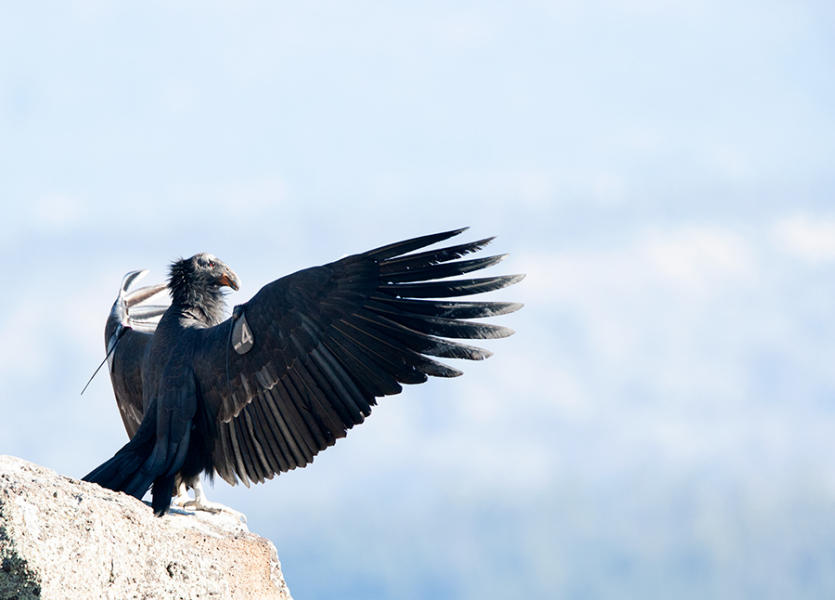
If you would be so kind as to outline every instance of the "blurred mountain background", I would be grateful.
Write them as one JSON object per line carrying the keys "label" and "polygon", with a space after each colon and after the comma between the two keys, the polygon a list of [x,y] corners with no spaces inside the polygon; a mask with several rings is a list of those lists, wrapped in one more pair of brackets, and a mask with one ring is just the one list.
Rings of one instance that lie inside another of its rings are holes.
{"label": "blurred mountain background", "polygon": [[835,596],[835,154],[835,6],[829,2],[599,1],[597,2],[331,2],[27,3],[5,8],[0,23],[0,249],[6,265],[0,275],[0,450],[79,478],[126,442],[107,374],[101,373],[82,398],[79,391],[104,354],[103,326],[125,271],[151,268],[147,283],[163,280],[170,260],[208,250],[234,267],[244,285],[228,299],[232,308],[277,276],[406,237],[469,225],[468,240],[498,234],[491,249],[512,254],[494,273],[526,272],[523,283],[486,298],[526,302],[523,311],[494,320],[518,330],[512,338],[484,343],[496,355],[484,363],[458,365],[466,374],[457,380],[436,380],[382,400],[369,420],[308,467],[247,490],[218,481],[208,496],[247,513],[251,529],[275,541],[289,586],[297,598],[487,599],[492,598],[819,598]]}

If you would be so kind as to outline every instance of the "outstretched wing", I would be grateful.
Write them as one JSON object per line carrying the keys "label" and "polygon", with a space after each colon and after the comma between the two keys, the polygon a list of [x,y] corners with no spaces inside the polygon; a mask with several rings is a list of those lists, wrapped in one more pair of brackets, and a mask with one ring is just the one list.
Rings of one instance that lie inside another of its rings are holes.
{"label": "outstretched wing", "polygon": [[149,305],[144,302],[167,288],[165,284],[144,287],[128,292],[129,286],[146,275],[146,270],[130,272],[124,276],[119,293],[108,317],[105,328],[105,341],[109,363],[111,380],[119,411],[129,438],[133,438],[143,418],[142,365],[146,350],[156,328],[157,323],[168,306],[162,305]]}
{"label": "outstretched wing", "polygon": [[316,455],[369,415],[377,397],[401,392],[401,383],[422,383],[428,376],[453,377],[462,373],[427,356],[480,359],[490,356],[487,351],[443,338],[492,338],[509,336],[512,329],[468,320],[512,312],[522,306],[516,303],[451,301],[446,299],[499,289],[521,280],[521,275],[442,281],[495,264],[502,256],[455,261],[483,247],[493,238],[418,253],[414,251],[459,234],[462,229],[403,241],[295,273],[267,284],[247,303],[236,307],[230,320],[201,332],[202,340],[193,360],[200,394],[217,416],[218,433],[213,452],[214,469],[227,481],[260,482],[278,473],[308,464]]}

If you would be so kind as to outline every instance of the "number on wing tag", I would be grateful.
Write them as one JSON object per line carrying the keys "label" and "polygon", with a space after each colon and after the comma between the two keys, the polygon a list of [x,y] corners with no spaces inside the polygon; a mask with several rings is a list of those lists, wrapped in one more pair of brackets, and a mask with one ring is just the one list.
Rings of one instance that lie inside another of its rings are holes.
{"label": "number on wing tag", "polygon": [[240,355],[247,353],[254,346],[254,338],[251,330],[247,322],[242,310],[239,314],[234,323],[232,335],[232,341],[233,349]]}

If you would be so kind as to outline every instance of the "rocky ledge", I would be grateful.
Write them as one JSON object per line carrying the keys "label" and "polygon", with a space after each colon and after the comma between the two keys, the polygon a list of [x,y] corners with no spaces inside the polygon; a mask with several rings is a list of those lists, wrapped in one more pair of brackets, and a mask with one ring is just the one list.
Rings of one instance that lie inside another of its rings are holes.
{"label": "rocky ledge", "polygon": [[149,506],[129,496],[60,475],[48,469],[14,457],[0,455],[0,600],[44,598],[100,599],[290,599],[275,548],[269,540],[249,532],[245,524],[231,514],[188,513],[175,510],[161,518],[154,517]]}

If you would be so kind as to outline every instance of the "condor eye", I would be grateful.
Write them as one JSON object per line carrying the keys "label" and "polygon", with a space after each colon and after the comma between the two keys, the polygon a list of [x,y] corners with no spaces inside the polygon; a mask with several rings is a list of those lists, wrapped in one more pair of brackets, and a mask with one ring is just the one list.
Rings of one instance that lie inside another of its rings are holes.
{"label": "condor eye", "polygon": [[208,265],[210,268],[214,268],[215,266],[215,264],[212,260],[208,261]]}

